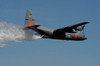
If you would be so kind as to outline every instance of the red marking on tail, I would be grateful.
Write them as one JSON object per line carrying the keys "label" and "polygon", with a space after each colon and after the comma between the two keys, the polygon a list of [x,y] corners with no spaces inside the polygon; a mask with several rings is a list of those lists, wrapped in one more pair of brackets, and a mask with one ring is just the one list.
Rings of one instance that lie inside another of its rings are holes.
{"label": "red marking on tail", "polygon": [[77,33],[76,35],[75,33],[75,39],[79,38],[78,37]]}
{"label": "red marking on tail", "polygon": [[31,23],[30,21],[29,26],[32,26],[32,22]]}
{"label": "red marking on tail", "polygon": [[37,25],[37,23],[34,24]]}

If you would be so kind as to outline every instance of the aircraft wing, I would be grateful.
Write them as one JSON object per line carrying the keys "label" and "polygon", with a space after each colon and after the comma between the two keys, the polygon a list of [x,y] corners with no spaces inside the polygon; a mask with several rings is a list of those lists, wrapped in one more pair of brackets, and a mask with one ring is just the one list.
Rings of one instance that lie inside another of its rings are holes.
{"label": "aircraft wing", "polygon": [[[70,26],[68,26],[63,28],[57,29],[62,31],[65,32],[73,32],[73,29],[81,31],[82,30],[83,30],[85,25],[89,23],[90,22],[85,22],[77,24]],[[78,28],[79,27],[81,28]]]}
{"label": "aircraft wing", "polygon": [[69,27],[74,29],[78,27],[79,26],[80,26],[90,23],[88,22],[85,22],[81,23],[70,26]]}

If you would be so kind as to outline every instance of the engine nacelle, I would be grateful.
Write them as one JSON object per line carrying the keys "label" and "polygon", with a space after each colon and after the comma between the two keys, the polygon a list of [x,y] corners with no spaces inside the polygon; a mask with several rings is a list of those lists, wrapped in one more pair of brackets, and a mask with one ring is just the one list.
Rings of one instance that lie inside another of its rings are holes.
{"label": "engine nacelle", "polygon": [[83,30],[83,26],[80,26],[75,29],[81,31]]}

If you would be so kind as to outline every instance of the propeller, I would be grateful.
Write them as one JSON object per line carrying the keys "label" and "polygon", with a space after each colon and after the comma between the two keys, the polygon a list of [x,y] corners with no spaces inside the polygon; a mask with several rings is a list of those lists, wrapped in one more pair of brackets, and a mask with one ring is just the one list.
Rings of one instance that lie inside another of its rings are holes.
{"label": "propeller", "polygon": [[84,24],[82,28],[83,30],[83,35],[85,32],[85,28],[84,30],[85,25]]}

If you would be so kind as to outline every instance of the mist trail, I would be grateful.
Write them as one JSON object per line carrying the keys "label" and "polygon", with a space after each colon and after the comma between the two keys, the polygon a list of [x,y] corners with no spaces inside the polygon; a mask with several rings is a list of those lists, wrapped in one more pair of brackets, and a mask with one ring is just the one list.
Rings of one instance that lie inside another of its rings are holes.
{"label": "mist trail", "polygon": [[16,42],[26,40],[24,41],[29,41],[41,38],[41,37],[36,35],[32,32],[30,31],[26,31],[22,29],[23,27],[24,26],[13,24],[9,24],[6,22],[0,22],[0,47],[8,46],[6,45],[8,44],[3,44],[3,42],[15,41]]}

